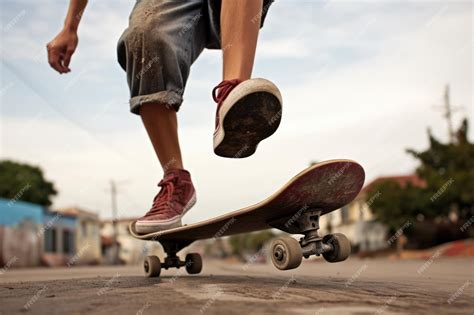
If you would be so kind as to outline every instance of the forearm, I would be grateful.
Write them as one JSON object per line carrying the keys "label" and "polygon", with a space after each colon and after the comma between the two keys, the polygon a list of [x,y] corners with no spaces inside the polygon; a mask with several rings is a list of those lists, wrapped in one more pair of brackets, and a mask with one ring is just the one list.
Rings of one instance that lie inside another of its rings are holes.
{"label": "forearm", "polygon": [[86,7],[88,0],[70,0],[69,6],[64,26],[65,30],[66,29],[74,31],[77,31],[82,15]]}

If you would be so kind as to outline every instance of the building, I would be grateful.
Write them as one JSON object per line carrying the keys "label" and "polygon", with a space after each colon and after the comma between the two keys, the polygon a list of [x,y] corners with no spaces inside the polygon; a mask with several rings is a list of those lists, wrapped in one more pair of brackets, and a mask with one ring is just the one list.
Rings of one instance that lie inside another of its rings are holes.
{"label": "building", "polygon": [[376,220],[370,206],[376,199],[381,197],[380,191],[372,194],[374,195],[369,195],[369,193],[375,185],[385,181],[393,181],[398,183],[401,187],[405,187],[409,183],[416,186],[422,186],[426,183],[416,175],[406,175],[404,176],[386,176],[377,178],[365,186],[354,200],[349,204],[343,207],[339,211],[335,211],[321,217],[320,224],[322,234],[333,232],[343,233],[348,237],[356,250],[365,251],[374,251],[387,248],[388,228],[384,225]]}
{"label": "building", "polygon": [[59,211],[52,211],[42,206],[23,201],[0,199],[0,266],[9,267],[28,267],[44,265],[49,266],[68,266],[84,264],[95,264],[101,262],[101,248],[99,230],[100,224],[97,215],[77,208],[70,208]]}
{"label": "building", "polygon": [[75,207],[58,209],[57,213],[61,216],[68,217],[74,217],[76,218],[74,231],[76,231],[74,240],[70,248],[74,248],[75,252],[74,261],[70,261],[69,264],[76,264],[80,265],[89,264],[99,264],[102,258],[101,251],[100,223],[98,214],[94,213]]}
{"label": "building", "polygon": [[44,208],[38,205],[22,201],[10,200],[0,198],[0,266],[7,267],[23,267],[36,266],[41,264],[41,260],[43,245],[43,239],[41,233],[44,220]]}
{"label": "building", "polygon": [[[104,263],[112,264],[114,263],[133,264],[142,264],[145,257],[149,255],[156,255],[163,259],[164,257],[164,253],[161,245],[157,242],[139,240],[132,237],[127,226],[135,219],[123,218],[116,220],[116,236],[117,244],[114,243],[114,220],[105,220],[101,222],[102,251],[102,255],[104,258]],[[118,255],[116,255],[114,251],[118,249]]]}
{"label": "building", "polygon": [[76,217],[69,215],[61,215],[56,212],[51,211],[43,206],[21,201],[0,199],[0,264],[4,266],[15,267],[29,267],[42,265],[51,266],[60,266],[67,265],[70,260],[76,253],[75,241],[76,229]]}
{"label": "building", "polygon": [[62,214],[54,211],[45,210],[43,225],[38,235],[43,237],[42,265],[50,266],[52,267],[70,265],[73,258],[76,253],[76,230],[77,220],[75,216]]}

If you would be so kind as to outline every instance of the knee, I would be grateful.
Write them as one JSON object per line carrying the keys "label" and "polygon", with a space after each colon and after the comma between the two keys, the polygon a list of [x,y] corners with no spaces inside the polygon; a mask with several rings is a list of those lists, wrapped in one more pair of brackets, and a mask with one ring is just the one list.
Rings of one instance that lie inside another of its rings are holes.
{"label": "knee", "polygon": [[140,21],[130,26],[125,37],[125,40],[129,49],[134,52],[157,52],[170,46],[173,39],[163,26],[163,22],[158,18],[153,18],[149,17],[143,21]]}

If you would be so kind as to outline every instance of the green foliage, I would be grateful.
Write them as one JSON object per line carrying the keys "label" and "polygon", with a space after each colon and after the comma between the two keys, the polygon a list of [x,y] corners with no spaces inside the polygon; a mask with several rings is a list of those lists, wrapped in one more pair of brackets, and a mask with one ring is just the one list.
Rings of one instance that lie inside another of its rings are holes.
{"label": "green foliage", "polygon": [[391,181],[384,181],[372,188],[369,192],[370,196],[380,191],[380,198],[374,199],[371,208],[377,218],[389,227],[392,232],[403,226],[407,221],[412,223],[423,210],[425,206],[424,203],[425,197],[421,197],[423,194],[422,190],[409,184],[404,190],[398,183]]}
{"label": "green foliage", "polygon": [[232,250],[232,254],[240,256],[245,253],[255,253],[262,249],[265,243],[272,239],[274,237],[274,233],[270,230],[267,230],[258,232],[234,235],[230,237],[229,242],[231,246]]}
{"label": "green foliage", "polygon": [[469,142],[467,137],[468,131],[468,123],[465,119],[456,135],[456,142],[448,144],[441,144],[429,131],[430,148],[423,152],[417,152],[412,149],[407,151],[422,163],[417,169],[417,173],[421,178],[425,179],[428,184],[425,191],[429,196],[430,205],[433,212],[432,216],[437,214],[446,215],[452,210],[458,213],[460,220],[467,220],[472,216],[472,212],[474,205],[474,144]]}
{"label": "green foliage", "polygon": [[399,228],[407,221],[414,223],[421,218],[428,221],[446,218],[453,211],[457,214],[460,222],[465,222],[473,215],[474,207],[474,144],[469,142],[467,137],[468,131],[468,123],[465,119],[457,133],[455,143],[444,144],[439,141],[428,131],[430,145],[427,150],[420,152],[411,149],[406,151],[420,161],[420,165],[416,170],[416,174],[427,183],[424,187],[409,185],[402,187],[396,182],[386,181],[376,185],[368,192],[369,196],[381,192],[381,197],[374,200],[370,206],[377,218],[394,230]]}
{"label": "green foliage", "polygon": [[2,160],[0,163],[0,197],[8,199],[25,201],[41,205],[47,206],[51,205],[51,198],[57,194],[53,184],[44,178],[42,170],[38,167],[6,160]]}

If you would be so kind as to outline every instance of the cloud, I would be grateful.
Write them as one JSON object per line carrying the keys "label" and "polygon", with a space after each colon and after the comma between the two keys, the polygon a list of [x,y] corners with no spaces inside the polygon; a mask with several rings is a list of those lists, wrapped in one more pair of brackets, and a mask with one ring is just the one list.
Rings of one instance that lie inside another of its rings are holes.
{"label": "cloud", "polygon": [[[291,122],[298,126],[312,118],[311,112],[319,111],[325,118],[322,127],[334,122],[345,124],[364,119],[364,117],[377,117],[379,113],[398,113],[410,110],[414,106],[419,106],[428,111],[442,93],[443,86],[447,83],[451,83],[458,101],[467,105],[472,104],[472,77],[466,67],[472,66],[471,56],[472,56],[471,34],[463,31],[470,25],[470,12],[457,12],[453,15],[439,16],[437,22],[403,34],[384,44],[376,56],[351,65],[347,67],[326,67],[313,72],[313,77],[286,91],[287,104],[299,104],[297,109],[292,112]],[[419,117],[419,123],[428,123]]]}
{"label": "cloud", "polygon": [[[366,169],[369,180],[379,175],[412,172],[416,162],[403,152],[406,147],[421,149],[427,145],[426,126],[432,126],[436,136],[447,139],[444,119],[431,106],[441,104],[444,84],[451,83],[453,104],[464,106],[472,121],[472,4],[457,2],[445,7],[445,3],[411,2],[347,2],[331,1],[326,3],[278,1],[271,9],[260,37],[255,74],[275,81],[283,93],[284,107],[282,124],[276,134],[260,145],[256,155],[248,159],[233,160],[216,157],[212,151],[212,137],[215,108],[209,92],[220,80],[220,51],[205,52],[193,67],[180,114],[180,131],[185,167],[190,169],[197,187],[198,203],[184,221],[191,222],[251,204],[272,193],[313,160],[351,158],[360,162]],[[126,25],[132,1],[92,1],[86,13],[80,30],[82,38],[71,75],[65,77],[53,76],[46,63],[36,61],[37,52],[58,30],[66,7],[52,0],[48,6],[19,1],[17,6],[4,6],[3,21],[11,21],[25,7],[27,12],[2,38],[2,47],[9,47],[2,63],[2,72],[6,75],[1,87],[3,111],[2,116],[2,156],[41,165],[49,178],[55,181],[60,192],[54,206],[78,205],[101,211],[101,215],[109,216],[108,182],[111,178],[128,181],[120,188],[119,209],[122,216],[139,216],[147,210],[157,189],[156,184],[162,174],[139,118],[128,114],[126,78],[115,62],[115,43]],[[22,71],[10,71],[9,64]],[[461,117],[459,113],[455,118],[457,123]]]}
{"label": "cloud", "polygon": [[307,57],[310,55],[310,51],[307,45],[302,42],[292,38],[287,38],[283,39],[279,39],[263,41],[258,47],[258,51],[259,57],[266,58],[298,58]]}

